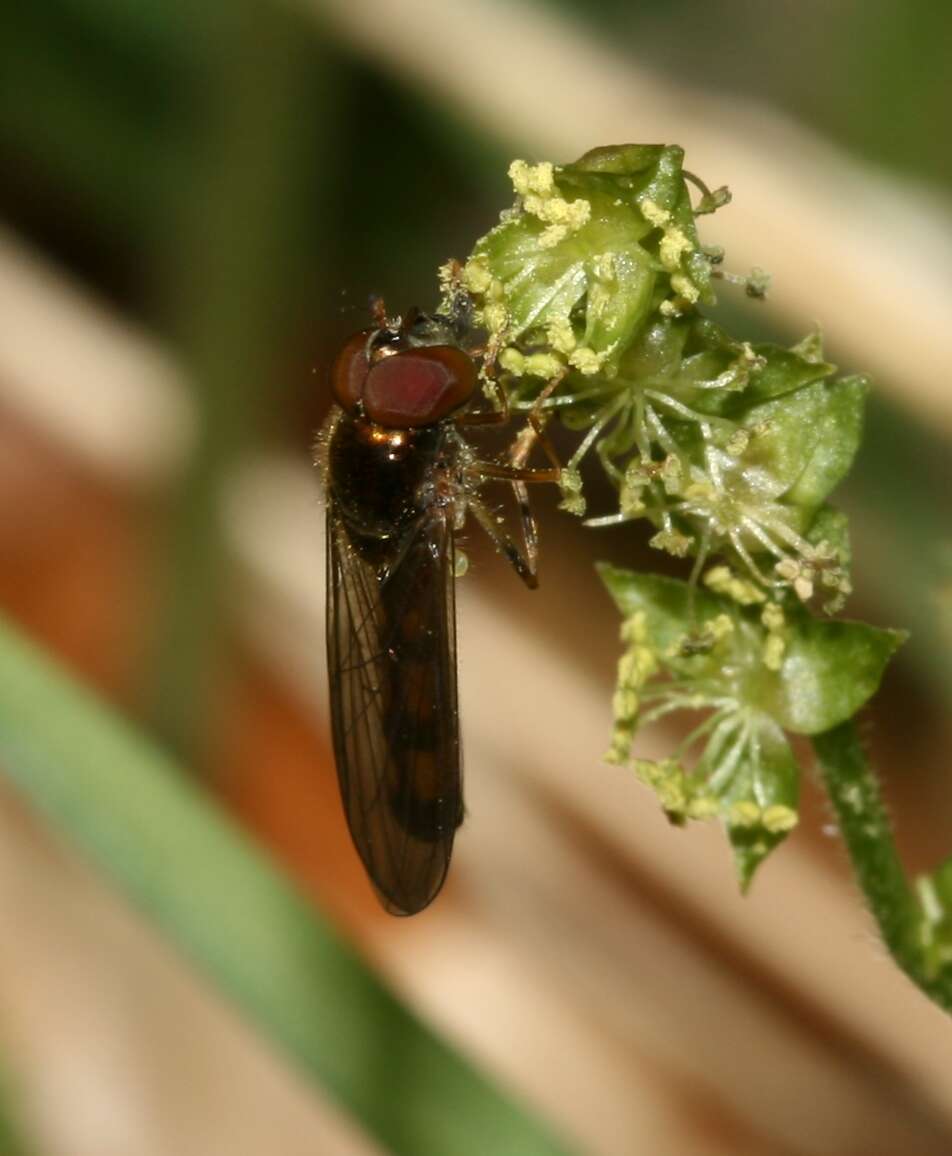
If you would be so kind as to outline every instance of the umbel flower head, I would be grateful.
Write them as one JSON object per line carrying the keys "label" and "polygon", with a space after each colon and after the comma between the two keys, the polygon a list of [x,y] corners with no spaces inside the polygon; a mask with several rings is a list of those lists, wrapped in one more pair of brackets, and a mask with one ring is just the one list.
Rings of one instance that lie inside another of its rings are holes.
{"label": "umbel flower head", "polygon": [[[624,617],[609,761],[629,765],[656,793],[672,822],[718,817],[726,827],[744,886],[765,856],[796,824],[799,771],[784,732],[815,734],[851,716],[873,692],[900,635],[813,615],[838,613],[850,592],[848,526],[827,498],[849,469],[860,441],[867,383],[862,377],[838,377],[815,332],[793,347],[737,341],[703,314],[717,280],[742,282],[749,296],[763,298],[768,278],[759,269],[744,279],[723,272],[724,251],[701,243],[695,220],[729,201],[726,189],[711,190],[682,168],[683,152],[674,146],[627,145],[593,150],[571,165],[514,161],[509,170],[516,200],[463,263],[443,269],[444,308],[457,307],[461,298],[487,336],[483,375],[500,379],[516,409],[543,408],[581,436],[562,472],[562,507],[598,526],[645,519],[651,526],[650,544],[686,564],[684,583],[602,567],[602,575]],[[699,717],[671,757],[653,763],[637,755],[637,731],[647,723],[686,712]],[[590,512],[584,485],[590,459],[611,480],[618,498],[614,509]]]}
{"label": "umbel flower head", "polygon": [[[613,700],[614,728],[607,761],[630,766],[656,793],[671,821],[720,818],[728,833],[742,885],[748,885],[757,866],[797,823],[799,770],[783,731],[811,735],[825,731],[854,714],[877,688],[885,666],[903,635],[858,623],[813,618],[788,595],[786,612],[780,601],[767,600],[756,586],[719,564],[707,574],[704,589],[661,576],[639,574],[604,565],[599,573],[623,616],[621,635],[623,646]],[[668,757],[655,763],[636,756],[636,736],[640,727],[676,714],[695,718],[693,726]]]}
{"label": "umbel flower head", "polygon": [[803,602],[817,597],[832,611],[840,608],[850,590],[845,526],[824,520],[831,533],[821,538],[810,532],[829,494],[849,468],[859,442],[866,383],[862,378],[836,379],[816,333],[792,349],[735,341],[698,310],[714,301],[713,285],[723,254],[701,247],[694,218],[726,202],[726,191],[704,192],[693,208],[678,147],[624,146],[595,150],[569,166],[513,162],[510,171],[517,202],[476,246],[463,267],[447,267],[444,280],[469,296],[477,321],[487,329],[492,371],[501,375],[515,404],[527,409],[548,380],[561,381],[544,405],[585,435],[563,472],[563,507],[581,516],[588,512],[580,466],[591,452],[618,488],[618,509],[593,519],[597,525],[645,517],[657,526],[652,545],[677,557],[726,555],[765,590],[791,588]]}

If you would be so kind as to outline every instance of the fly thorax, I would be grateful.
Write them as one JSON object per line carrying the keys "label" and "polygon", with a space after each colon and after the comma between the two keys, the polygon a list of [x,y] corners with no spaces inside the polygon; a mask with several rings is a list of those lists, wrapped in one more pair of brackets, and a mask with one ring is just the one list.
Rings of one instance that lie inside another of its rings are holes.
{"label": "fly thorax", "polygon": [[408,430],[395,430],[372,423],[363,418],[345,415],[336,426],[329,447],[329,476],[333,499],[353,542],[393,538],[427,509],[424,503],[444,434],[439,426]]}

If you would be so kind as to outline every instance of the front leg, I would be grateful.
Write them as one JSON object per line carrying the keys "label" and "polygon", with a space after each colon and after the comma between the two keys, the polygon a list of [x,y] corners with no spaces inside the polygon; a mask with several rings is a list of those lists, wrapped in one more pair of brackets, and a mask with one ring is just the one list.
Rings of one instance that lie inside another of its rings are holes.
{"label": "front leg", "polygon": [[[478,483],[492,478],[511,483],[519,509],[524,551],[520,551],[509,535],[500,530],[498,522],[482,501],[476,496],[468,497],[468,504],[477,520],[528,587],[533,590],[538,585],[538,535],[537,524],[528,499],[527,483],[558,483],[561,475],[561,465],[554,448],[544,432],[546,418],[542,411],[542,404],[564,378],[564,373],[550,381],[540,394],[529,416],[529,423],[517,435],[511,447],[508,464],[474,461],[465,467],[464,476]],[[552,465],[548,468],[534,469],[525,465],[535,441],[540,442]]]}
{"label": "front leg", "polygon": [[483,501],[479,497],[471,496],[467,498],[467,509],[472,512],[477,521],[493,542],[496,548],[507,560],[528,588],[533,589],[538,587],[537,566],[537,551],[534,534],[532,541],[527,540],[525,555],[508,534],[501,530],[497,519]]}

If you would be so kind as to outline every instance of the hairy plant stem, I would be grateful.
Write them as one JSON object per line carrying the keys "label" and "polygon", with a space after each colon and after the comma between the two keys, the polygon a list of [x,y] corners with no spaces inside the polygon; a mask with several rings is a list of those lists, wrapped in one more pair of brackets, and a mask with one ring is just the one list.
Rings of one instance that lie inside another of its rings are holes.
{"label": "hairy plant stem", "polygon": [[933,967],[927,954],[924,933],[925,915],[901,863],[887,813],[875,774],[865,755],[853,722],[848,721],[812,739],[821,778],[835,809],[839,825],[857,880],[878,925],[882,938],[896,962],[915,984],[945,1010],[952,1011],[952,971]]}

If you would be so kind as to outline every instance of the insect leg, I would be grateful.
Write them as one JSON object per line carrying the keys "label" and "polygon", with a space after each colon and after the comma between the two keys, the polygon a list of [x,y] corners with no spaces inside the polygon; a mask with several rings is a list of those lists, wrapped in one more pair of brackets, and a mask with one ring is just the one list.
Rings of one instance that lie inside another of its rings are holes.
{"label": "insect leg", "polygon": [[467,476],[485,479],[489,478],[517,483],[557,483],[561,473],[561,468],[528,468],[506,464],[482,461],[475,461],[464,468]]}
{"label": "insect leg", "polygon": [[545,432],[545,426],[548,420],[548,414],[543,412],[543,404],[565,378],[568,370],[564,370],[549,381],[537,397],[528,415],[528,424],[534,436],[530,436],[524,429],[516,438],[509,457],[513,465],[523,466],[533,445],[537,440],[555,471],[561,472],[561,463],[553,445]]}
{"label": "insect leg", "polygon": [[[479,476],[510,480],[521,485],[526,482],[557,483],[561,474],[561,463],[553,445],[545,432],[548,415],[541,410],[543,404],[565,377],[564,372],[550,380],[538,396],[527,416],[528,424],[516,436],[510,449],[508,465],[485,462],[473,463],[466,472]],[[510,412],[507,394],[499,385],[495,378],[491,378],[503,405],[502,410],[464,416],[459,420],[461,424],[501,424],[509,419]],[[551,464],[549,468],[528,468],[525,464],[533,446],[538,441]]]}
{"label": "insect leg", "polygon": [[[525,553],[521,552],[509,536],[500,530],[497,521],[482,501],[472,495],[467,498],[467,505],[499,550],[509,561],[529,589],[537,587],[538,543],[537,525],[529,503],[526,483],[557,483],[561,475],[561,462],[544,429],[548,416],[542,412],[542,404],[565,378],[565,371],[551,379],[540,393],[528,415],[528,423],[516,436],[510,449],[508,463],[473,462],[464,470],[467,475],[481,480],[494,479],[511,482],[519,510]],[[490,379],[500,401],[500,409],[486,413],[466,415],[460,419],[460,424],[502,424],[510,418],[509,396],[492,374]],[[534,445],[538,440],[551,464],[549,468],[528,468],[525,464]]]}
{"label": "insect leg", "polygon": [[528,543],[525,557],[509,536],[500,529],[498,522],[486,505],[478,497],[470,496],[467,500],[467,509],[472,512],[483,529],[491,539],[499,552],[504,555],[528,588],[534,589],[538,586],[537,569],[537,552],[535,541]]}
{"label": "insect leg", "polygon": [[516,436],[510,451],[510,463],[514,470],[525,470],[525,463],[534,444],[538,439],[553,469],[529,471],[512,479],[513,491],[519,511],[523,539],[528,567],[533,574],[537,572],[538,558],[538,530],[536,520],[532,510],[526,485],[527,481],[539,482],[544,481],[558,482],[561,474],[561,464],[555,450],[544,429],[547,417],[542,410],[542,404],[564,378],[564,373],[552,379],[541,392],[529,414],[529,424]]}
{"label": "insect leg", "polygon": [[[511,412],[507,391],[501,385],[493,372],[487,370],[486,380],[490,383],[499,405],[499,409],[483,410],[461,414],[456,420],[459,426],[474,426],[501,425],[510,422]],[[490,354],[486,353],[487,359]]]}

